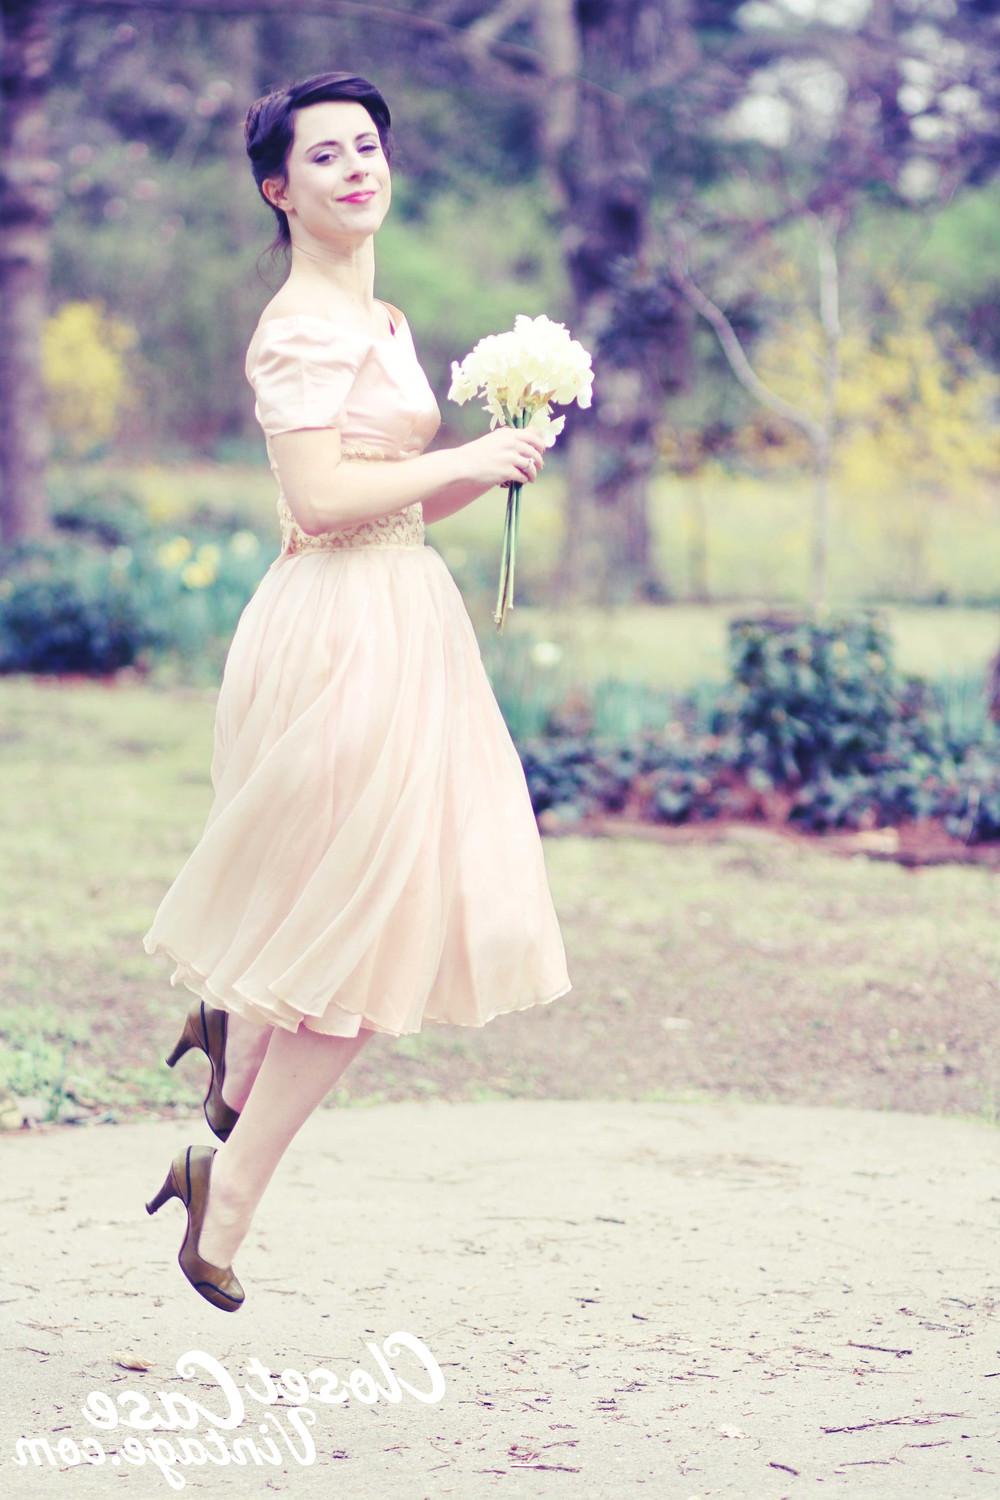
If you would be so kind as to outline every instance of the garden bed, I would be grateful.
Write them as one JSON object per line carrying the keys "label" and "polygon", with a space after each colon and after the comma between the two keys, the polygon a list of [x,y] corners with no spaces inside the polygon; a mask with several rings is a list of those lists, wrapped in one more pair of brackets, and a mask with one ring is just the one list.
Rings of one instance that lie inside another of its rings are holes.
{"label": "garden bed", "polygon": [[570,819],[551,808],[540,814],[537,823],[546,836],[640,837],[670,845],[723,841],[734,829],[759,828],[790,841],[842,855],[863,855],[871,859],[892,861],[904,866],[915,867],[954,863],[977,865],[1000,870],[1000,843],[967,844],[947,831],[941,819],[923,818],[877,829],[813,831],[798,829],[779,814],[750,818],[723,817],[677,825],[639,818],[632,813],[591,815]]}

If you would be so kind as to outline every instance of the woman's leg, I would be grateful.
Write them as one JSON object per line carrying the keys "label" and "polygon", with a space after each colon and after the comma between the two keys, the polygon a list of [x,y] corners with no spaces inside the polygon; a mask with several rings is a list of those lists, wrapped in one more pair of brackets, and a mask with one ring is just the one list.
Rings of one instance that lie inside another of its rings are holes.
{"label": "woman's leg", "polygon": [[239,1118],[227,1141],[218,1148],[212,1167],[208,1200],[197,1252],[217,1266],[230,1265],[251,1224],[253,1214],[281,1158],[297,1131],[323,1099],[374,1032],[364,1028],[353,1038],[325,1036],[301,1026],[295,1033],[278,1027],[272,1030],[264,1059]]}
{"label": "woman's leg", "polygon": [[228,1015],[225,1054],[225,1074],[222,1090],[223,1101],[233,1109],[239,1111],[243,1109],[268,1047],[273,1030],[271,1026],[254,1023],[231,1011]]}

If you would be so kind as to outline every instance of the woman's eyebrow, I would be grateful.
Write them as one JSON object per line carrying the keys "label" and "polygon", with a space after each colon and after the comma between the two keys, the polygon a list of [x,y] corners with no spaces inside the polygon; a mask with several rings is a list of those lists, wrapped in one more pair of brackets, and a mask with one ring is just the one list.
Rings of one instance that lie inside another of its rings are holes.
{"label": "woman's eyebrow", "polygon": [[[333,139],[316,143],[309,147],[308,150],[313,150],[323,146],[336,146],[342,143]],[[359,140],[368,135],[374,136],[376,132],[368,130],[360,133],[355,137],[355,141]]]}

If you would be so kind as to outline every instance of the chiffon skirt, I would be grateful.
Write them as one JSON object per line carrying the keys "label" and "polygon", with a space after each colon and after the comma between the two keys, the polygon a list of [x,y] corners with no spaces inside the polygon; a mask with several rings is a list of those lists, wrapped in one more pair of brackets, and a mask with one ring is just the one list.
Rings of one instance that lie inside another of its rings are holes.
{"label": "chiffon skirt", "polygon": [[211,776],[214,796],[200,839],[167,891],[142,942],[148,955],[165,954],[175,966],[170,982],[254,1023],[352,1037],[363,1027],[397,1036],[420,1031],[424,1020],[480,1027],[497,1015],[551,1002],[573,988],[523,768],[492,690],[462,595],[441,556],[431,546],[378,545],[278,555],[240,617],[228,654],[216,708]]}

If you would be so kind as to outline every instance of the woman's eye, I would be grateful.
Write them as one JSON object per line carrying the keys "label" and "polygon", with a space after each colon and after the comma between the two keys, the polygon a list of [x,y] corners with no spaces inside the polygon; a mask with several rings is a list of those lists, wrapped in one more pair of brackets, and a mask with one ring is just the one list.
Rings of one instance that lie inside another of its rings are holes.
{"label": "woman's eye", "polygon": [[[333,159],[330,153],[322,153],[314,159],[317,163]],[[367,144],[360,150],[370,152],[376,151],[380,148],[373,144]]]}

